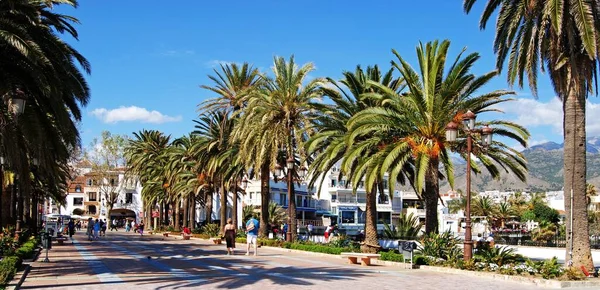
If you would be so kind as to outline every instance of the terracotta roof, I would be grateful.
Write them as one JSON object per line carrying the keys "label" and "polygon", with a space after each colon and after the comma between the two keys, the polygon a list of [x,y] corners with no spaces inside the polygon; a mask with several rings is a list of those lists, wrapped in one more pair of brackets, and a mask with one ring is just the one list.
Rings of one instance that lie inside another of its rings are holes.
{"label": "terracotta roof", "polygon": [[80,192],[84,192],[85,184],[86,179],[85,176],[78,176],[72,181],[68,184],[68,192],[77,192],[76,189],[77,186],[80,186],[81,188]]}
{"label": "terracotta roof", "polygon": [[88,160],[83,160],[79,162],[74,166],[79,167],[86,167],[90,168],[92,167],[92,163]]}

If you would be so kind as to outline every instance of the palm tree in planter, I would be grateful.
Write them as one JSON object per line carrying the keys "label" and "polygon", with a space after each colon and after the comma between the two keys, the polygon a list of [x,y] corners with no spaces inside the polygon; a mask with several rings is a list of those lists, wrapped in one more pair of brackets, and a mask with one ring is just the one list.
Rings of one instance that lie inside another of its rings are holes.
{"label": "palm tree in planter", "polygon": [[[572,0],[574,1],[488,1],[480,21],[480,28],[485,29],[490,18],[498,9],[498,19],[495,32],[494,50],[497,55],[496,67],[501,70],[508,57],[508,81],[511,85],[518,81],[519,87],[523,87],[525,76],[533,93],[537,97],[537,75],[539,70],[548,72],[554,90],[563,103],[564,153],[564,191],[567,196],[573,195],[573,199],[565,198],[565,208],[567,219],[566,224],[570,234],[567,235],[566,264],[572,263],[576,268],[583,266],[591,271],[594,267],[590,246],[586,196],[586,143],[585,108],[587,96],[597,88],[597,72],[599,56],[600,30],[600,15],[597,1]],[[464,10],[470,12],[476,0],[464,0]]]}
{"label": "palm tree in planter", "polygon": [[[378,177],[388,172],[390,180],[398,180],[398,176],[406,173],[406,165],[410,163],[414,164],[415,177],[410,181],[425,203],[426,213],[425,232],[429,233],[438,231],[437,209],[439,194],[439,179],[448,177],[449,185],[454,186],[454,168],[449,154],[451,150],[460,153],[466,160],[465,139],[452,143],[446,142],[446,125],[461,119],[469,109],[475,114],[496,110],[491,106],[511,100],[503,97],[511,92],[499,90],[479,95],[474,94],[498,74],[493,71],[478,77],[468,72],[479,58],[478,53],[472,53],[465,56],[461,53],[446,71],[446,64],[450,42],[446,40],[441,42],[435,41],[417,47],[420,72],[416,71],[394,50],[399,62],[393,61],[393,65],[401,74],[408,88],[406,92],[398,93],[375,83],[382,93],[369,96],[378,100],[381,106],[364,110],[356,114],[349,122],[350,139],[372,134],[372,137],[354,146],[376,147],[378,152],[372,162],[379,162]],[[499,168],[507,172],[511,172],[521,179],[525,179],[526,164],[522,154],[500,142],[494,142],[485,149],[476,147],[472,152],[491,175],[496,178],[501,174]],[[529,134],[523,127],[506,121],[490,121],[486,123],[495,125],[494,133],[517,141],[525,146]],[[472,171],[480,172],[480,164],[471,162]],[[389,193],[395,190],[395,182],[389,182]]]}
{"label": "palm tree in planter", "polygon": [[510,203],[506,202],[500,202],[496,207],[496,211],[494,217],[496,219],[500,220],[500,227],[503,228],[505,227],[505,223],[507,219],[511,218],[516,216],[516,212]]}

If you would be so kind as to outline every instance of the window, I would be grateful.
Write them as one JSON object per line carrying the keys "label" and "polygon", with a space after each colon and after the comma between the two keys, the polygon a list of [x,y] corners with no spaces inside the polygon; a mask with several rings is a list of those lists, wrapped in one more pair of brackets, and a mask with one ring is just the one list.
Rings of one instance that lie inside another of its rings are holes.
{"label": "window", "polygon": [[78,184],[75,188],[75,192],[81,192],[81,186],[79,185]]}
{"label": "window", "polygon": [[97,196],[96,192],[89,192],[88,195],[88,201],[97,201]]}
{"label": "window", "polygon": [[344,223],[355,223],[355,211],[341,211],[341,222]]}
{"label": "window", "polygon": [[336,187],[337,181],[334,179],[331,180],[331,185],[332,187]]}
{"label": "window", "polygon": [[78,206],[84,205],[83,204],[83,198],[81,197],[77,197],[73,199],[73,205]]}
{"label": "window", "polygon": [[97,212],[96,206],[92,205],[91,204],[88,208],[88,214],[90,214],[95,215]]}
{"label": "window", "polygon": [[391,213],[389,212],[378,212],[377,215],[377,221],[378,223],[382,223],[384,222],[390,224],[391,222]]}
{"label": "window", "polygon": [[284,193],[280,193],[279,200],[280,198],[280,204],[281,206],[285,206],[289,205],[287,203],[287,194]]}
{"label": "window", "polygon": [[340,187],[344,187],[346,185],[346,181],[344,180],[340,180],[339,185]]}
{"label": "window", "polygon": [[337,199],[337,195],[336,194],[332,194],[331,196],[331,200],[334,201],[338,200]]}
{"label": "window", "polygon": [[133,193],[129,192],[127,193],[126,194],[125,203],[129,203],[128,204],[133,202]]}
{"label": "window", "polygon": [[116,179],[112,178],[110,180],[110,185],[113,186],[115,185],[115,180]]}
{"label": "window", "polygon": [[87,184],[88,186],[92,186],[93,182],[92,183],[92,179],[87,179]]}

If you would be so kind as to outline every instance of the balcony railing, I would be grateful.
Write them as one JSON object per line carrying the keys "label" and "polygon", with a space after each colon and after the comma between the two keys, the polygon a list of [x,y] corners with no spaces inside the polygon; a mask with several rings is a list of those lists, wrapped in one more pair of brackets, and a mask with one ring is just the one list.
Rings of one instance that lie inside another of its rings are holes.
{"label": "balcony railing", "polygon": [[308,226],[306,225],[311,224],[314,226],[323,226],[323,221],[321,220],[307,220],[297,219],[297,225],[300,226]]}

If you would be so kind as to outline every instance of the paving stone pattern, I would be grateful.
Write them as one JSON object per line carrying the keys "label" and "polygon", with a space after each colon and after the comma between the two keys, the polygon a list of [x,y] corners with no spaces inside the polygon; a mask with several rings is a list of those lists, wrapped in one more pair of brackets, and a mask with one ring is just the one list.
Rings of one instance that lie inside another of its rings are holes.
{"label": "paving stone pattern", "polygon": [[145,236],[121,232],[111,232],[97,241],[87,241],[83,232],[76,233],[72,242],[68,241],[62,246],[54,245],[49,252],[49,263],[42,262],[45,253],[35,262],[21,289],[185,289],[282,289],[287,286],[293,289],[433,289],[437,290],[468,289],[488,290],[503,289],[542,289],[535,286],[508,281],[501,281],[464,275],[405,269],[401,267],[376,265],[368,267],[347,264],[345,260],[333,257],[323,257],[301,253],[259,248],[258,256],[245,256],[245,245],[238,244],[236,255],[226,256],[225,245],[215,245],[208,241],[197,239],[183,240],[179,237]]}

